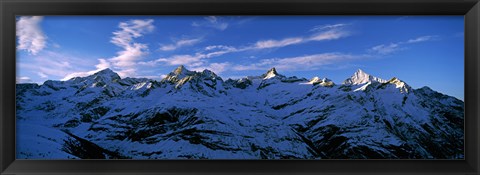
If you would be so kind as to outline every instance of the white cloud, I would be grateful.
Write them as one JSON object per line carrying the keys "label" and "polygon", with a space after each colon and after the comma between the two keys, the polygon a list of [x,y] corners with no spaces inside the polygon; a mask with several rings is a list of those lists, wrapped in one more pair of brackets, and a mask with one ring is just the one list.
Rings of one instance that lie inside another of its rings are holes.
{"label": "white cloud", "polygon": [[30,79],[32,78],[27,77],[16,77],[16,83],[31,83],[34,82]]}
{"label": "white cloud", "polygon": [[403,48],[402,46],[416,43],[429,41],[434,40],[438,38],[438,36],[433,35],[430,35],[426,36],[422,36],[415,38],[407,40],[408,41],[393,43],[387,44],[383,44],[377,45],[369,49],[368,51],[380,54],[390,54],[400,50],[404,50],[404,46]]}
{"label": "white cloud", "polygon": [[118,27],[122,30],[120,30],[112,33],[115,35],[113,36],[111,42],[121,47],[126,47],[130,45],[134,38],[137,38],[142,36],[146,33],[152,32],[154,29],[153,23],[155,21],[151,19],[147,20],[132,20],[125,22],[121,22]]}
{"label": "white cloud", "polygon": [[97,69],[98,70],[102,70],[108,68],[110,68],[110,64],[107,60],[103,59],[98,59],[99,62],[100,63],[95,66]]}
{"label": "white cloud", "polygon": [[99,64],[95,65],[96,69],[95,70],[87,71],[82,71],[72,72],[64,76],[65,77],[60,80],[65,81],[66,81],[72,78],[77,77],[83,77],[91,75],[97,72],[107,68],[110,68],[110,64],[107,60],[103,59],[98,59]]}
{"label": "white cloud", "polygon": [[222,31],[228,28],[229,24],[227,22],[223,22],[223,20],[221,20],[221,18],[214,16],[209,16],[204,18],[204,21],[198,22],[193,22],[192,25],[194,27],[208,27],[220,30]]}
{"label": "white cloud", "polygon": [[42,72],[39,72],[36,74],[42,78],[48,78],[48,76]]}
{"label": "white cloud", "polygon": [[217,23],[217,17],[213,16],[209,16],[204,18],[211,23]]}
{"label": "white cloud", "polygon": [[169,64],[170,65],[187,65],[198,62],[204,57],[201,55],[175,55],[167,59],[160,59],[157,61],[161,62],[165,62]]}
{"label": "white cloud", "polygon": [[206,52],[207,51],[214,50],[234,50],[235,48],[231,46],[221,45],[213,45],[205,47]]}
{"label": "white cloud", "polygon": [[175,50],[182,47],[186,46],[190,46],[195,44],[201,42],[202,39],[201,38],[198,38],[194,39],[185,39],[179,40],[173,44],[165,45],[161,46],[160,49],[160,50],[164,51],[168,51]]}
{"label": "white cloud", "polygon": [[437,36],[429,35],[431,36],[423,36],[416,38],[408,40],[406,43],[415,43],[427,41],[433,40],[439,37]]}
{"label": "white cloud", "polygon": [[332,24],[320,25],[316,26],[309,31],[313,32],[317,32],[319,31],[328,30],[335,29],[347,26],[350,24],[339,23],[337,24]]}
{"label": "white cloud", "polygon": [[[113,32],[114,35],[111,40],[112,43],[122,48],[122,51],[117,52],[117,56],[112,58],[108,59],[108,66],[112,66],[113,68],[117,70],[118,74],[123,77],[131,76],[135,76],[137,62],[142,59],[142,57],[148,54],[148,48],[147,44],[137,43],[133,40],[153,31],[155,27],[153,25],[154,20],[149,19],[147,20],[132,20],[125,22],[121,22],[119,25],[120,30]],[[104,59],[103,64],[101,60],[100,65],[104,67],[107,64]]]}
{"label": "white cloud", "polygon": [[281,47],[309,42],[312,41],[317,41],[330,40],[339,39],[344,37],[349,36],[349,32],[343,30],[343,27],[347,25],[345,24],[335,24],[331,25],[317,27],[311,30],[316,31],[318,32],[308,37],[297,37],[287,38],[279,40],[270,40],[258,41],[253,48],[257,49],[261,49]]}
{"label": "white cloud", "polygon": [[348,32],[340,30],[327,30],[329,31],[320,32],[313,35],[309,38],[307,39],[310,40],[315,41],[332,40],[339,39],[350,35]]}
{"label": "white cloud", "polygon": [[331,64],[342,61],[358,59],[370,57],[367,55],[354,55],[338,53],[323,53],[321,54],[317,54],[302,56],[294,57],[280,58],[264,59],[259,61],[259,62],[248,65],[237,65],[233,66],[233,70],[241,71],[246,70],[264,70],[268,69],[272,67],[276,67],[277,69],[286,70],[308,70],[317,69],[321,66],[323,66]]}
{"label": "white cloud", "polygon": [[401,49],[399,44],[393,43],[391,43],[386,45],[384,44],[375,46],[370,49],[371,52],[375,52],[381,54],[388,54],[392,53]]}
{"label": "white cloud", "polygon": [[17,63],[20,71],[27,70],[33,72],[37,72],[37,74],[41,73],[43,75],[50,77],[63,77],[73,72],[79,71],[81,69],[92,65],[93,62],[89,59],[85,59],[85,57],[79,57],[72,55],[55,52],[45,50],[45,51],[34,56],[30,57],[28,62],[23,62],[21,61]]}
{"label": "white cloud", "polygon": [[16,35],[18,38],[18,44],[17,49],[21,50],[25,50],[34,55],[35,55],[45,48],[46,44],[46,40],[47,38],[45,34],[43,32],[39,24],[43,19],[43,17],[39,16],[23,16],[19,18],[19,19],[16,23]]}
{"label": "white cloud", "polygon": [[228,69],[231,64],[227,62],[223,62],[225,63],[212,63],[207,66],[193,67],[189,67],[189,69],[196,71],[202,71],[206,69],[212,71],[217,74],[220,74]]}
{"label": "white cloud", "polygon": [[24,62],[20,61],[16,64],[19,66],[19,71],[28,71],[36,73],[40,78],[60,78],[65,77],[76,72],[81,72],[87,68],[94,64],[94,61],[84,56],[78,57],[78,56],[45,50],[37,55],[30,57],[29,58],[28,62]]}
{"label": "white cloud", "polygon": [[63,78],[62,77],[61,81],[66,81],[71,79],[75,77],[83,77],[91,75],[95,73],[95,71],[89,71],[87,72],[74,72],[67,75]]}
{"label": "white cloud", "polygon": [[252,65],[236,65],[232,67],[233,70],[238,71],[253,70],[265,70],[269,68],[262,67],[255,64],[250,64]]}
{"label": "white cloud", "polygon": [[218,73],[224,72],[230,65],[230,63],[226,62],[224,63],[212,63],[210,64],[208,69]]}
{"label": "white cloud", "polygon": [[256,43],[254,48],[259,49],[273,48],[280,47],[284,47],[289,45],[298,44],[304,41],[304,39],[299,37],[294,37],[296,38],[287,38],[280,40],[269,40],[259,41]]}
{"label": "white cloud", "polygon": [[114,57],[109,59],[109,63],[110,61],[114,67],[120,69],[125,69],[133,67],[136,65],[136,61],[141,60],[142,56],[145,56],[147,53],[147,49],[148,49],[147,45],[138,43],[134,43],[131,45],[129,45],[123,48],[124,50],[117,52],[117,56]]}

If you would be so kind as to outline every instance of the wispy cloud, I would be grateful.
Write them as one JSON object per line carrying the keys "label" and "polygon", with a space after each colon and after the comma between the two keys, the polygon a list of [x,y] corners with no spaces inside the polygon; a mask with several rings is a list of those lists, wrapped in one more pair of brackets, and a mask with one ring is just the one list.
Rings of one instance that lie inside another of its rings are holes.
{"label": "wispy cloud", "polygon": [[202,58],[205,58],[204,55],[200,55],[196,54],[198,55],[175,55],[171,57],[167,58],[161,58],[154,61],[153,63],[163,62],[168,64],[169,65],[191,65],[201,61]]}
{"label": "wispy cloud", "polygon": [[194,67],[196,66],[190,67],[191,70],[198,71],[202,71],[207,69],[208,70],[215,72],[217,74],[219,74],[227,70],[231,65],[232,64],[228,62],[225,62],[221,63],[211,63],[206,66],[200,66]]}
{"label": "wispy cloud", "polygon": [[316,32],[326,30],[334,29],[344,27],[350,24],[339,23],[337,24],[333,24],[319,25],[314,27],[309,31],[314,32]]}
{"label": "wispy cloud", "polygon": [[138,38],[143,36],[144,34],[152,32],[154,29],[153,22],[155,20],[150,19],[146,20],[132,20],[125,22],[121,22],[119,25],[120,30],[112,33],[115,35],[112,38],[111,42],[120,47],[124,50],[117,52],[117,56],[113,57],[108,60],[115,69],[118,69],[118,73],[123,77],[130,76],[134,76],[136,71],[136,62],[140,60],[144,56],[148,53],[148,47],[146,44],[138,43],[134,42],[134,38]]}
{"label": "wispy cloud", "polygon": [[295,37],[287,38],[279,40],[265,40],[256,42],[254,46],[249,48],[257,49],[261,49],[272,48],[282,47],[299,44],[314,41],[334,40],[349,36],[351,33],[343,29],[348,24],[331,24],[327,25],[317,26],[310,30],[311,31],[315,32],[313,35],[304,37]]}
{"label": "wispy cloud", "polygon": [[334,29],[330,29],[328,30],[323,32],[319,32],[313,35],[309,38],[307,38],[307,40],[312,41],[317,41],[332,40],[339,39],[350,35],[350,33],[346,31],[342,30]]}
{"label": "wispy cloud", "polygon": [[[276,40],[275,39],[263,40],[258,41],[253,44],[241,47],[228,46],[224,45],[214,45],[205,47],[204,51],[189,55],[172,55],[174,56],[160,58],[156,60],[145,62],[141,62],[138,64],[154,66],[158,64],[175,65],[184,65],[192,69],[210,68],[219,71],[223,71],[227,67],[233,65],[225,63],[219,64],[211,63],[206,59],[220,56],[231,53],[247,51],[278,48],[309,42],[339,39],[350,35],[350,33],[343,28],[347,24],[332,24],[334,25],[324,26],[322,28],[316,29],[314,34],[301,37],[292,37]],[[237,69],[239,70],[243,68],[248,69],[241,65],[236,65]],[[252,66],[259,66],[257,65],[249,65]],[[213,17],[211,20],[214,21]]]}
{"label": "wispy cloud", "polygon": [[403,46],[411,44],[429,41],[435,40],[439,38],[438,36],[434,35],[428,35],[426,36],[422,36],[405,41],[393,43],[386,44],[382,44],[371,47],[373,48],[368,49],[368,51],[374,53],[386,55],[384,54],[390,54],[405,49]]}
{"label": "wispy cloud", "polygon": [[63,78],[62,77],[61,81],[66,81],[71,79],[75,77],[83,77],[91,75],[95,73],[97,71],[89,71],[87,72],[74,72],[67,75]]}
{"label": "wispy cloud", "polygon": [[370,51],[381,54],[389,54],[397,51],[401,49],[400,46],[400,44],[396,43],[392,43],[388,44],[383,44],[375,46],[370,49]]}
{"label": "wispy cloud", "polygon": [[17,49],[21,50],[25,50],[30,53],[34,55],[38,54],[42,50],[46,47],[46,41],[47,37],[43,32],[40,26],[41,21],[44,19],[40,16],[21,16],[16,23],[16,35],[18,38],[18,42]]}
{"label": "wispy cloud", "polygon": [[153,19],[150,19],[146,20],[132,20],[125,22],[121,22],[118,27],[120,28],[120,30],[112,33],[115,35],[112,37],[111,42],[117,45],[117,46],[124,47],[130,46],[132,43],[134,38],[137,38],[142,36],[146,33],[153,31],[154,29],[153,23],[154,21]]}
{"label": "wispy cloud", "polygon": [[25,77],[16,77],[16,83],[31,83],[34,82],[30,79],[32,78],[27,77],[23,76]]}
{"label": "wispy cloud", "polygon": [[82,77],[86,76],[91,75],[101,70],[108,68],[110,68],[110,64],[107,60],[103,59],[98,59],[99,64],[95,65],[96,69],[95,70],[85,71],[77,71],[71,72],[64,76],[61,80],[64,81],[68,80],[75,77]]}
{"label": "wispy cloud", "polygon": [[233,70],[241,71],[250,70],[265,70],[270,68],[275,67],[282,70],[311,70],[321,68],[319,67],[324,66],[339,62],[358,59],[362,59],[370,57],[369,55],[356,55],[340,53],[320,53],[322,54],[317,54],[294,57],[280,58],[265,59],[259,60],[259,62],[247,65],[237,65],[233,66]]}
{"label": "wispy cloud", "polygon": [[438,36],[432,35],[428,35],[430,36],[423,36],[408,40],[406,43],[415,43],[429,41],[433,40],[438,39]]}
{"label": "wispy cloud", "polygon": [[280,40],[265,40],[256,42],[256,44],[251,48],[260,49],[273,48],[280,47],[284,47],[290,45],[297,44],[301,43],[305,41],[304,38],[298,37],[294,37],[296,38],[287,38]]}
{"label": "wispy cloud", "polygon": [[160,50],[164,51],[168,51],[175,50],[182,47],[186,46],[190,46],[200,42],[202,41],[202,38],[196,38],[192,39],[184,39],[176,41],[174,44],[162,45],[160,48]]}
{"label": "wispy cloud", "polygon": [[207,27],[212,28],[223,31],[227,29],[229,25],[228,23],[223,21],[220,17],[212,16],[207,16],[209,17],[205,17],[203,21],[197,21],[192,23],[192,26],[195,27]]}
{"label": "wispy cloud", "polygon": [[64,77],[74,72],[81,71],[96,63],[88,58],[88,56],[77,56],[59,52],[55,52],[46,50],[38,54],[30,57],[29,57],[28,61],[24,61],[20,60],[17,64],[19,67],[18,71],[24,72],[31,72],[32,74],[28,76],[34,77],[37,76],[44,80],[48,78],[59,78]]}
{"label": "wispy cloud", "polygon": [[94,66],[98,69],[96,70],[102,70],[110,67],[110,64],[107,60],[103,59],[98,59],[99,63],[96,65]]}
{"label": "wispy cloud", "polygon": [[46,74],[42,72],[39,72],[36,74],[42,78],[48,78],[48,74],[47,76]]}

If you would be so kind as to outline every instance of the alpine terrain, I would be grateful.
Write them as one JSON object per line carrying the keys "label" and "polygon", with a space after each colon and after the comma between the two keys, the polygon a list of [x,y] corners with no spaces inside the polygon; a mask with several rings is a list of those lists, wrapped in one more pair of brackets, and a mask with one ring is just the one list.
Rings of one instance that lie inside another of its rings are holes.
{"label": "alpine terrain", "polygon": [[464,102],[426,87],[414,89],[405,82],[395,77],[387,80],[375,77],[359,70],[343,82],[337,84],[326,78],[316,77],[309,79],[281,75],[273,68],[263,75],[224,80],[208,69],[201,72],[191,71],[181,65],[160,81],[144,78],[123,78],[108,68],[86,77],[78,77],[65,81],[47,81],[42,84],[16,84],[17,144],[16,154],[18,159],[460,159],[464,158]]}

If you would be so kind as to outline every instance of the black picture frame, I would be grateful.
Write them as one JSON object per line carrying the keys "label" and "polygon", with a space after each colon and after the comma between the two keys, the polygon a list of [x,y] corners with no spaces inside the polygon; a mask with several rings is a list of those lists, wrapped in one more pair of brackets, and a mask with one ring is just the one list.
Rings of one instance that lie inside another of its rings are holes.
{"label": "black picture frame", "polygon": [[[188,0],[8,0],[0,0],[0,33],[1,43],[0,52],[1,56],[0,63],[0,174],[136,174],[371,174],[375,173],[384,174],[479,174],[480,170],[479,110],[480,48],[480,4],[478,0],[227,0],[206,0],[202,1]],[[465,160],[460,160],[15,160],[15,26],[15,15],[465,15]]]}

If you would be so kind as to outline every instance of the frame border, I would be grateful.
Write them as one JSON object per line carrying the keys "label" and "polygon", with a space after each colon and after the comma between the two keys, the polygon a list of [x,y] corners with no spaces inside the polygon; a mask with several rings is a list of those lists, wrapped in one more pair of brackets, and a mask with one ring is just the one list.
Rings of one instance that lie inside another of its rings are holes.
{"label": "frame border", "polygon": [[[231,0],[227,1],[217,0],[206,0],[202,1],[188,0],[71,0],[0,0],[0,36],[1,40],[0,55],[0,174],[193,174],[337,174],[473,174],[479,174],[480,170],[480,130],[479,109],[480,49],[480,5],[479,0],[327,0],[243,0]],[[465,99],[465,160],[459,160],[15,160],[15,49],[15,15],[465,15],[465,90],[466,94]]]}

